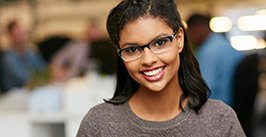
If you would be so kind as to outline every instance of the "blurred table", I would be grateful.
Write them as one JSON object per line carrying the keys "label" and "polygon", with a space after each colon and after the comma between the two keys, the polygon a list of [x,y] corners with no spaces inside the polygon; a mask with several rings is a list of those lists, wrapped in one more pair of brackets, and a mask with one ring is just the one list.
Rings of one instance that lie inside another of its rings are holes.
{"label": "blurred table", "polygon": [[29,98],[31,93],[22,89],[8,93],[8,94],[0,98],[0,137],[37,137],[72,137],[76,136],[81,120],[91,107],[102,102],[104,98],[108,98],[112,97],[115,87],[115,83],[116,81],[114,76],[100,76],[95,74],[91,74],[85,77],[72,79],[64,85],[64,92],[62,92],[62,106],[60,110],[52,112],[39,112],[30,110],[28,103]]}

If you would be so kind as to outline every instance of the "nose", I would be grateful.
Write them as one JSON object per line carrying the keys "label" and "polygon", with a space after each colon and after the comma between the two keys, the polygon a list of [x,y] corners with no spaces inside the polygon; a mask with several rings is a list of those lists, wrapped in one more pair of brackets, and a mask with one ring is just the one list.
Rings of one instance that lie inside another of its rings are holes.
{"label": "nose", "polygon": [[158,59],[152,51],[148,48],[144,48],[142,52],[143,52],[143,54],[141,58],[142,64],[146,66],[150,66],[156,62],[157,62]]}

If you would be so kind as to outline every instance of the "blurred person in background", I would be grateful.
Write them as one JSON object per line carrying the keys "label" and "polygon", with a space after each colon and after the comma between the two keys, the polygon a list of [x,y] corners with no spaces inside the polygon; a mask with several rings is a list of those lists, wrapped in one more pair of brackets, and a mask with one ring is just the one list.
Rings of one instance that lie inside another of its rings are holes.
{"label": "blurred person in background", "polygon": [[[234,76],[234,97],[233,108],[236,112],[240,122],[245,132],[248,137],[253,137],[255,134],[255,129],[254,129],[256,117],[255,119],[255,104],[257,95],[260,89],[260,84],[258,79],[263,80],[261,84],[266,84],[265,80],[266,66],[266,49],[262,49],[260,50],[255,52],[248,55],[244,58],[241,61],[237,67],[236,72]],[[264,36],[264,41],[266,41],[266,30]]]}
{"label": "blurred person in background", "polygon": [[100,30],[99,24],[99,20],[97,18],[93,17],[92,17],[88,19],[86,25],[87,25],[85,29],[85,40],[89,42],[97,41],[99,40],[106,39],[106,37],[101,29]]}
{"label": "blurred person in background", "polygon": [[[3,86],[1,80],[0,83],[0,97],[2,95],[4,91],[3,90]],[[0,49],[0,60],[2,60],[2,49]],[[1,72],[0,74],[0,78],[2,76]],[[1,66],[0,68],[0,73],[1,71]]]}
{"label": "blurred person in background", "polygon": [[98,18],[92,18],[94,17],[90,18],[89,18],[86,29],[85,34],[85,39],[88,43],[88,45],[90,49],[90,54],[89,58],[90,58],[91,69],[95,69],[94,72],[95,70],[98,74],[105,75],[112,75],[115,73],[117,64],[116,52],[116,48],[111,42],[100,28],[99,24],[99,20],[96,19]]}
{"label": "blurred person in background", "polygon": [[233,102],[233,77],[236,67],[241,59],[244,57],[244,54],[235,50],[230,44],[230,43],[225,36],[219,33],[215,33],[211,31],[210,26],[209,28],[210,17],[205,15],[199,14],[192,14],[187,21],[189,38],[192,43],[195,47],[195,55],[199,62],[200,70],[203,77],[206,81],[210,88],[211,94],[210,98],[222,100],[225,103],[231,106]]}
{"label": "blurred person in background", "polygon": [[234,92],[233,104],[233,108],[236,112],[238,116],[240,122],[245,132],[248,137],[253,137],[254,135],[254,128],[253,130],[254,123],[254,119],[253,115],[254,113],[255,101],[258,90],[258,81],[259,71],[258,66],[259,58],[258,54],[251,54],[244,58],[237,67],[236,72],[234,76],[234,89],[233,94]]}
{"label": "blurred person in background", "polygon": [[[36,79],[32,79],[29,84],[30,88],[43,85],[43,84],[52,83],[62,83],[62,84],[66,82],[70,79],[77,76],[84,76],[88,68],[89,63],[88,56],[89,56],[88,47],[85,42],[76,41],[72,39],[67,36],[59,35],[53,35],[55,36],[50,36],[38,43],[38,45],[40,52],[47,63],[47,68],[41,73],[34,75]],[[49,76],[46,78],[42,79],[42,76]]]}
{"label": "blurred person in background", "polygon": [[37,50],[29,43],[27,34],[23,27],[19,23],[17,20],[13,20],[8,23],[7,28],[10,44],[9,48],[3,51],[2,56],[0,62],[1,71],[0,72],[1,77],[0,78],[0,82],[4,92],[5,91],[11,90],[15,88],[20,88],[24,87],[28,80],[31,79],[32,74],[45,68],[45,62],[39,54]]}
{"label": "blurred person in background", "polygon": [[67,82],[71,79],[76,77],[83,76],[86,74],[88,67],[88,48],[87,44],[83,42],[75,41],[67,37],[63,36],[52,36],[39,43],[40,52],[42,53],[47,62],[47,69],[41,73],[39,73],[33,77],[27,86],[32,91],[29,100],[29,107],[30,111],[37,112],[43,112],[60,111],[62,108],[62,98],[64,94],[64,87]]}

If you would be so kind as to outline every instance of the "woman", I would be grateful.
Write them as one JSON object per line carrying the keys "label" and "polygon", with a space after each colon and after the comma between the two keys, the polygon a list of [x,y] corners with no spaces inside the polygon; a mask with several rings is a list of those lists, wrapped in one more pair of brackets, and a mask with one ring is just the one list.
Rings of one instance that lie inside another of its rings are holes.
{"label": "woman", "polygon": [[245,136],[245,135],[233,110],[220,101],[208,100],[208,88],[201,76],[197,62],[190,49],[187,37],[178,12],[174,0],[122,0],[110,13],[107,20],[107,29],[110,37],[114,44],[117,45],[119,58],[118,62],[117,83],[115,94],[111,99],[102,104],[96,106],[91,109],[84,118],[77,135],[78,137],[99,136],[114,136],[118,137],[147,136],[157,137],[168,136],[204,137],[209,136],[213,137],[218,136]]}

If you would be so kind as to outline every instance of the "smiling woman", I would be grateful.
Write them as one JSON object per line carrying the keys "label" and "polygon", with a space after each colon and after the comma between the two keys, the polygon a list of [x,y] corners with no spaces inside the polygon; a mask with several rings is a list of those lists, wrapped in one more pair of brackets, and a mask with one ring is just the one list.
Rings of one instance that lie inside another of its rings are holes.
{"label": "smiling woman", "polygon": [[[165,90],[165,92],[173,92],[175,96],[177,92],[172,90],[168,90],[168,83],[173,83],[171,84],[175,87],[171,87],[181,91],[178,80],[179,57],[179,52],[182,52],[183,43],[177,41],[183,41],[183,32],[181,28],[177,35],[174,30],[168,26],[169,25],[160,18],[155,18],[147,16],[148,17],[142,17],[135,21],[129,22],[120,33],[120,40],[119,45],[126,45],[123,43],[138,43],[142,44],[147,43],[152,40],[157,39],[168,38],[165,44],[158,41],[162,40],[157,40],[158,42],[152,42],[149,45],[150,49],[142,45],[143,50],[140,54],[139,58],[135,58],[131,61],[124,60],[124,63],[130,75],[136,82],[140,84],[140,89],[146,89],[152,91],[160,91]],[[158,43],[154,45],[160,48],[151,48],[154,47],[152,43]],[[132,48],[132,46],[128,46],[127,48]],[[142,34],[142,31],[147,32]],[[172,43],[169,39],[172,39]],[[160,47],[158,46],[160,43]]]}
{"label": "smiling woman", "polygon": [[107,20],[107,29],[112,42],[117,46],[119,58],[118,59],[117,84],[114,96],[110,99],[103,103],[92,108],[83,119],[77,134],[78,137],[101,136],[116,136],[120,137],[143,136],[151,136],[155,137],[168,136],[204,137],[207,136],[245,136],[234,111],[230,107],[219,101],[208,99],[209,89],[202,77],[200,73],[198,63],[191,51],[184,27],[182,26],[181,19],[174,0],[122,0],[118,5],[111,10]]}

